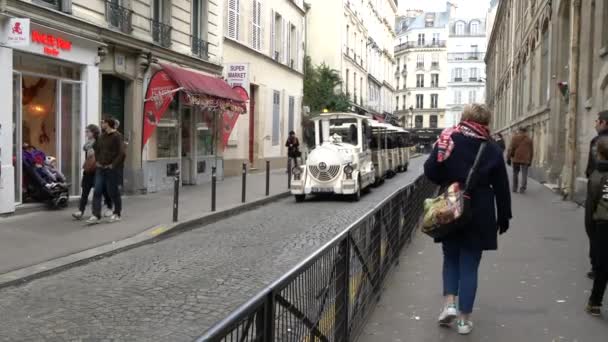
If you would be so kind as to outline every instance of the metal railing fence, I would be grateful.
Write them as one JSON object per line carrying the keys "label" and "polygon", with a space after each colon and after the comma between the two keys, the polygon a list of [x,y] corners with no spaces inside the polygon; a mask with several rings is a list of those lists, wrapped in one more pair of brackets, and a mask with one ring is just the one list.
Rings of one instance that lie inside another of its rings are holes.
{"label": "metal railing fence", "polygon": [[389,271],[398,261],[401,250],[410,240],[421,218],[424,200],[436,193],[436,187],[422,176],[406,187],[396,191],[317,251],[213,327],[197,340],[218,342],[247,341],[267,342],[272,341],[350,341],[360,334],[366,320],[380,296],[381,288]]}

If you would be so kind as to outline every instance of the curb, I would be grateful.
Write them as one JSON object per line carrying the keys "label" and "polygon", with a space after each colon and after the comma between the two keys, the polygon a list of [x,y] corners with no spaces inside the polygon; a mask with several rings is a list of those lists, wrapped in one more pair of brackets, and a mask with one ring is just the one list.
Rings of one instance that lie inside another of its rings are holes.
{"label": "curb", "polygon": [[239,214],[288,197],[292,194],[288,191],[284,192],[243,204],[232,206],[220,211],[205,214],[201,216],[192,215],[174,224],[159,225],[148,229],[131,237],[61,257],[53,259],[34,265],[11,271],[0,275],[0,288],[21,285],[33,280],[93,261],[107,257],[144,245],[154,243],[176,234],[205,226],[226,218]]}

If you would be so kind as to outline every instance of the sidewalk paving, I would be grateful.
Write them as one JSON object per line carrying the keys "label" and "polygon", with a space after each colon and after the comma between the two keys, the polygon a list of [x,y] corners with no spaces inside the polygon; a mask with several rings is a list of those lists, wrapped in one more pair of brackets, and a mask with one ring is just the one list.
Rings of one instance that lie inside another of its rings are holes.
{"label": "sidewalk paving", "polygon": [[[84,221],[74,221],[71,216],[75,208],[53,211],[44,209],[31,213],[0,218],[0,274],[32,265],[131,237],[148,229],[172,222],[173,190],[150,194],[123,197],[123,214],[122,221],[114,224],[102,224],[90,227],[85,225]],[[185,186],[180,189],[179,216],[180,221],[209,213],[211,206],[211,183],[195,186]],[[241,204],[241,176],[237,177],[228,177],[217,183],[217,198],[216,207],[217,211]],[[265,198],[265,173],[248,174],[246,200],[250,202]],[[287,191],[287,176],[284,170],[271,171],[270,184],[270,195],[276,195]],[[90,214],[91,202],[90,200],[85,218]]]}
{"label": "sidewalk paving", "polygon": [[584,275],[589,269],[587,242],[583,224],[584,209],[571,202],[566,202],[535,181],[530,181],[528,192],[524,195],[513,193],[513,211],[515,217],[508,232],[499,238],[499,251],[484,253],[479,274],[479,287],[473,318],[475,329],[470,336],[459,336],[454,329],[439,328],[436,322],[442,303],[442,279],[441,275],[442,259],[440,247],[425,235],[418,233],[413,242],[402,254],[399,265],[388,280],[380,302],[371,316],[359,340],[363,342],[404,341],[412,342],[463,341],[474,341],[511,342],[515,341],[580,342],[605,342],[608,338],[608,310],[604,310],[605,319],[593,318],[585,313],[584,309],[592,284]]}

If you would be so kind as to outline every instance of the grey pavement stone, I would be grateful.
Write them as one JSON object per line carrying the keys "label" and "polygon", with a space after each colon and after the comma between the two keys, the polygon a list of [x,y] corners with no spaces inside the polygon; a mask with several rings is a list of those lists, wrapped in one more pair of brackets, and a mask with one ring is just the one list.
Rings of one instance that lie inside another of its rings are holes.
{"label": "grey pavement stone", "polygon": [[454,329],[445,329],[437,326],[436,320],[442,305],[442,280],[441,276],[442,258],[440,246],[423,234],[416,236],[413,243],[402,254],[399,265],[387,282],[381,299],[363,332],[359,342],[385,342],[409,341],[422,342],[481,341],[504,342],[520,341],[575,342],[603,342],[608,340],[608,320],[592,318],[583,311],[593,282],[584,277],[589,268],[587,242],[583,224],[583,209],[570,202],[565,202],[538,183],[530,181],[528,191],[525,195],[513,194],[513,209],[515,217],[508,232],[499,238],[499,251],[485,253],[481,263],[478,294],[473,317],[475,328],[470,336],[458,336]]}
{"label": "grey pavement stone", "polygon": [[[123,221],[112,224],[103,224],[92,227],[85,226],[84,222],[74,221],[71,216],[73,209],[57,211],[42,210],[34,213],[0,218],[0,274],[89,249],[124,239],[151,228],[172,222],[172,203],[173,193],[169,191],[137,196],[125,197],[123,201]],[[180,191],[180,200],[179,217],[183,219],[210,212],[210,201],[211,187],[209,183],[198,186],[183,186]],[[241,177],[230,177],[217,184],[217,211],[221,210],[241,203]],[[265,197],[265,173],[248,175],[247,200],[251,201]],[[271,195],[287,191],[287,177],[284,171],[272,171],[271,176]]]}
{"label": "grey pavement stone", "polygon": [[107,339],[117,341],[190,341],[306,257],[395,190],[413,181],[421,172],[422,159],[413,159],[409,173],[401,174],[365,196],[357,204],[341,198],[315,199],[297,204],[290,198],[243,213],[201,228],[186,232],[161,241],[134,249],[19,286],[0,289],[0,335],[14,341]]}

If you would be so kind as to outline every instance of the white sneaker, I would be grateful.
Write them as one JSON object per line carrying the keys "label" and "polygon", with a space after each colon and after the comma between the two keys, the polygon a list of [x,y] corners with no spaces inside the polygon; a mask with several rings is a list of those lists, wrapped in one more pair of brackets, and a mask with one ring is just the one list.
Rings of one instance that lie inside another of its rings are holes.
{"label": "white sneaker", "polygon": [[457,324],[458,333],[462,335],[467,335],[471,333],[473,329],[473,324],[471,321],[467,321],[459,320]]}
{"label": "white sneaker", "polygon": [[83,212],[79,211],[78,211],[74,213],[73,212],[72,217],[77,220],[81,220],[83,217]]}
{"label": "white sneaker", "polygon": [[112,209],[106,209],[103,214],[104,217],[107,218],[111,217],[114,214]]}
{"label": "white sneaker", "polygon": [[108,222],[113,223],[121,221],[121,217],[119,215],[113,214],[108,218]]}
{"label": "white sneaker", "polygon": [[439,316],[438,321],[439,325],[443,326],[447,326],[451,324],[456,318],[458,314],[457,310],[455,305],[449,305],[444,307],[440,315]]}
{"label": "white sneaker", "polygon": [[100,219],[93,215],[86,221],[86,224],[91,225],[99,224],[100,223]]}

